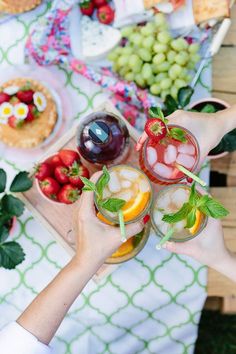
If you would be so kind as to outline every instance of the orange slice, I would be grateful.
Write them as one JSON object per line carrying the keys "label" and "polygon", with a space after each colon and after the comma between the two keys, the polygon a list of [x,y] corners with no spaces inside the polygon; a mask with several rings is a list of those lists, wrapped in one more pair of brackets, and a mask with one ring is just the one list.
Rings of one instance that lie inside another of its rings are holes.
{"label": "orange slice", "polygon": [[150,197],[150,193],[148,192],[144,192],[146,193],[139,193],[136,197],[131,199],[130,201],[126,203],[122,209],[123,211],[124,221],[126,222],[135,219],[145,208],[147,204]]}
{"label": "orange slice", "polygon": [[189,232],[193,235],[197,232],[200,226],[202,218],[202,215],[200,211],[198,209],[196,212],[196,220],[194,225],[190,228],[189,227]]}
{"label": "orange slice", "polygon": [[133,237],[132,237],[129,239],[119,247],[117,251],[112,254],[113,259],[114,258],[121,257],[127,254],[128,254],[133,251],[134,247],[133,244]]}
{"label": "orange slice", "polygon": [[114,224],[108,220],[99,212],[97,214],[98,219],[103,222],[109,225],[112,225],[113,227]]}

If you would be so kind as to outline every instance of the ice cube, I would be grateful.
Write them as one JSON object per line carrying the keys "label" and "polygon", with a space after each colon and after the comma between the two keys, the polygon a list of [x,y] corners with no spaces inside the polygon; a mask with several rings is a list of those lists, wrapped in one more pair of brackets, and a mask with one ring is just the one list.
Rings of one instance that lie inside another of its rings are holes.
{"label": "ice cube", "polygon": [[186,221],[184,220],[182,220],[174,224],[174,227],[175,231],[180,232],[183,230],[184,230],[186,223]]}
{"label": "ice cube", "polygon": [[181,154],[178,154],[176,161],[179,164],[184,166],[185,168],[190,169],[194,166],[195,160],[195,158],[189,155],[180,153]]}
{"label": "ice cube", "polygon": [[153,217],[156,225],[159,225],[163,223],[162,219],[163,217],[163,213],[161,211],[157,210],[155,210],[153,214]]}
{"label": "ice cube", "polygon": [[177,208],[181,208],[183,204],[187,202],[189,198],[189,191],[183,188],[178,188],[180,189],[175,190],[172,194],[171,198],[173,203],[175,204]]}
{"label": "ice cube", "polygon": [[158,227],[163,234],[165,235],[168,231],[170,227],[170,224],[163,222],[165,223],[160,224]]}
{"label": "ice cube", "polygon": [[156,149],[152,147],[148,147],[147,150],[147,158],[148,162],[151,166],[156,163],[158,158]]}
{"label": "ice cube", "polygon": [[121,184],[122,188],[130,188],[132,184],[130,181],[126,180],[122,181]]}
{"label": "ice cube", "polygon": [[110,179],[108,185],[108,187],[111,193],[117,193],[121,190],[121,186],[118,176],[116,172],[112,171],[111,173],[110,171]]}
{"label": "ice cube", "polygon": [[108,198],[112,195],[111,194],[108,188],[106,188],[108,187],[104,188],[103,193],[103,198]]}
{"label": "ice cube", "polygon": [[160,176],[164,178],[171,178],[173,171],[173,169],[172,168],[165,165],[161,163],[156,163],[154,166],[154,172],[158,174]]}
{"label": "ice cube", "polygon": [[123,169],[119,171],[120,175],[120,176],[127,180],[132,181],[133,181],[139,177],[139,173],[137,171],[130,169]]}
{"label": "ice cube", "polygon": [[181,153],[190,155],[194,155],[195,153],[195,149],[193,145],[189,144],[182,144],[178,146],[178,152]]}
{"label": "ice cube", "polygon": [[175,146],[173,145],[168,145],[165,151],[164,158],[164,162],[167,164],[171,164],[176,161],[177,154],[177,150]]}
{"label": "ice cube", "polygon": [[132,199],[133,194],[132,191],[126,190],[127,191],[122,191],[114,196],[115,198],[119,198],[125,200],[127,202],[131,199]]}
{"label": "ice cube", "polygon": [[149,184],[146,179],[141,179],[139,183],[139,188],[142,193],[145,193],[150,191],[150,187]]}
{"label": "ice cube", "polygon": [[167,208],[168,210],[169,205],[171,202],[170,195],[168,194],[163,195],[160,199],[159,197],[157,200],[156,207],[160,209],[164,209],[166,213]]}

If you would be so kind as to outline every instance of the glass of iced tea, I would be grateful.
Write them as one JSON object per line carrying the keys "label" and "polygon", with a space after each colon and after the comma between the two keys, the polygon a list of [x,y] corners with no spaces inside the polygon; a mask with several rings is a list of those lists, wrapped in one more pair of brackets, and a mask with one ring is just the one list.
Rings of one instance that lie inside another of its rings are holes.
{"label": "glass of iced tea", "polygon": [[[122,208],[124,223],[129,224],[137,221],[145,217],[145,215],[149,214],[153,199],[151,183],[145,174],[138,169],[127,165],[119,165],[109,168],[110,179],[103,191],[103,198],[116,198],[125,200],[125,204]],[[141,233],[132,237],[121,245],[117,251],[107,260],[107,263],[120,263],[134,257],[144,246],[148,238],[150,226],[147,224]],[[118,213],[111,212],[101,207],[97,201],[97,197],[95,193],[95,203],[97,210],[97,217],[104,222],[113,225],[119,225]]]}
{"label": "glass of iced tea", "polygon": [[155,183],[165,185],[178,183],[186,178],[186,175],[178,169],[177,165],[181,165],[191,172],[195,171],[198,165],[200,154],[199,146],[197,141],[193,134],[185,128],[170,124],[168,124],[169,131],[175,128],[180,128],[185,134],[186,141],[184,142],[174,139],[172,136],[168,135],[158,142],[156,142],[149,138],[145,142],[140,152],[139,160],[141,168],[148,177]]}

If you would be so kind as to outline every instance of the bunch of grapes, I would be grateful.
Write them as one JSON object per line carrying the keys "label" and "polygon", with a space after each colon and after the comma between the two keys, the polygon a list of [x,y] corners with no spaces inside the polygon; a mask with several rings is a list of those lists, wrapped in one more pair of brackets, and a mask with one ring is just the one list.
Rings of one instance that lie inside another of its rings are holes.
{"label": "bunch of grapes", "polygon": [[149,22],[143,26],[134,26],[124,27],[121,31],[122,35],[127,41],[126,46],[118,46],[108,55],[108,59],[113,62],[113,70],[123,78],[128,81],[134,81],[140,88],[148,88],[151,93],[160,97],[164,100],[167,94],[171,94],[175,99],[180,88],[186,86],[191,80],[190,70],[193,70],[200,59],[199,52],[199,44],[195,43],[189,44],[184,38],[180,37],[175,39],[171,36],[165,16],[159,13],[154,16],[154,22]]}

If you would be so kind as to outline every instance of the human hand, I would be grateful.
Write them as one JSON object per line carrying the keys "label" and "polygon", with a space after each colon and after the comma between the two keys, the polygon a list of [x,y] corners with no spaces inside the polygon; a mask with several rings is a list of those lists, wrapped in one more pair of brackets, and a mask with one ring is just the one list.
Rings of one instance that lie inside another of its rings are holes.
{"label": "human hand", "polygon": [[[200,148],[200,158],[199,165],[201,165],[210,151],[219,143],[223,135],[223,131],[220,122],[218,114],[216,113],[208,114],[210,113],[203,113],[191,112],[178,110],[173,113],[167,117],[170,124],[176,124],[182,126],[190,131],[196,138],[199,144]],[[136,150],[139,151],[147,138],[147,134],[144,132],[139,139],[136,146]]]}
{"label": "human hand", "polygon": [[[118,247],[122,244],[120,231],[119,227],[110,226],[104,223],[97,218],[94,203],[94,196],[93,192],[83,192],[79,201],[77,210],[75,210],[74,219],[74,229],[76,236],[77,249],[76,254],[76,258],[81,265],[83,261],[93,263],[98,269],[110,255],[116,251]],[[128,239],[138,233],[143,229],[144,225],[142,221],[138,221],[138,222],[126,225],[126,234]],[[96,182],[102,173],[98,172],[92,176],[91,181]]]}

